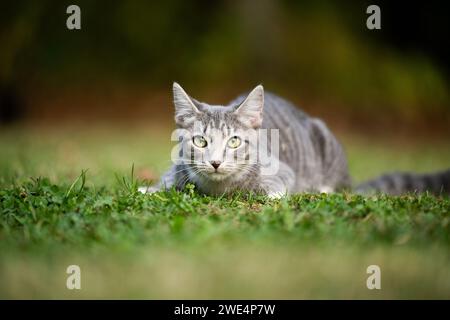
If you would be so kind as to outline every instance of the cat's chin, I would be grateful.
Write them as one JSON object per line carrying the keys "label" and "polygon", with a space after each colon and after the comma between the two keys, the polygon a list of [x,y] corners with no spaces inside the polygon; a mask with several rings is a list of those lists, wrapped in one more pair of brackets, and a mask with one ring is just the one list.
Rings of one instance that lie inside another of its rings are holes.
{"label": "cat's chin", "polygon": [[229,176],[228,174],[220,173],[209,173],[207,176],[208,179],[215,182],[220,181],[226,180]]}

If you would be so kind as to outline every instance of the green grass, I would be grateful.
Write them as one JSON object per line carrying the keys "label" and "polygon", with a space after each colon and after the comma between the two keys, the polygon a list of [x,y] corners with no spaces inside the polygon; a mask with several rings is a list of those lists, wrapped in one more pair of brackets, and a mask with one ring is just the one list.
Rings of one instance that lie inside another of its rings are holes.
{"label": "green grass", "polygon": [[[66,129],[57,133],[28,130],[22,131],[9,131],[0,136],[0,148],[5,152],[0,165],[0,298],[328,298],[450,298],[450,198],[424,194],[398,197],[379,196],[365,197],[349,194],[302,194],[279,200],[271,200],[255,195],[237,195],[219,198],[199,195],[192,186],[183,192],[167,191],[148,196],[135,191],[147,168],[160,173],[168,164],[169,144],[163,130],[143,130],[114,131],[77,133]],[[450,155],[445,142],[413,143],[400,148],[389,142],[372,140],[370,145],[362,138],[345,140],[352,172],[357,181],[386,170],[401,167],[406,170],[425,171],[442,168],[449,163]],[[82,291],[66,290],[66,267],[72,264],[80,265],[82,272]],[[366,267],[373,264],[380,265],[382,273],[382,290],[366,289]]]}

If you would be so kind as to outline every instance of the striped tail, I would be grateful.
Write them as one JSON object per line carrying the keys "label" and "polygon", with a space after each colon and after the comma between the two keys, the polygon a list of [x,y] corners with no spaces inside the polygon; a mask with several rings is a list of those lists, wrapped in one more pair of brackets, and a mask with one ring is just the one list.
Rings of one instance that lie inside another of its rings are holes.
{"label": "striped tail", "polygon": [[356,192],[365,194],[378,192],[393,195],[398,195],[410,192],[416,192],[421,193],[427,191],[437,195],[442,194],[450,194],[450,168],[449,170],[425,174],[417,174],[397,172],[383,175],[379,177],[361,184],[356,187]]}

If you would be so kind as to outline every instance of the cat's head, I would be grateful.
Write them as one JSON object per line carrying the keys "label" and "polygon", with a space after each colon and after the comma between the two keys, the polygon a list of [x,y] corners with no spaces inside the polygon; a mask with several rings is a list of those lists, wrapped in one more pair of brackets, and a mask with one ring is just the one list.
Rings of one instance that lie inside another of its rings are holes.
{"label": "cat's head", "polygon": [[197,175],[203,179],[214,181],[220,181],[228,179],[233,179],[254,173],[256,161],[257,133],[262,124],[264,100],[264,88],[260,85],[253,89],[241,102],[225,106],[211,105],[197,101],[189,96],[179,84],[173,83],[173,89],[175,112],[175,121],[177,125],[182,148],[181,156],[182,162],[188,166],[191,174]]}

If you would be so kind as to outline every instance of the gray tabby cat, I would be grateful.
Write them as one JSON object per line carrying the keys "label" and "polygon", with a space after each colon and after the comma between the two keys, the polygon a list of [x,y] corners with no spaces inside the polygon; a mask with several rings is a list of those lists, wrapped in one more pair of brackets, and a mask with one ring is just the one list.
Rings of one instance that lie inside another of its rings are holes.
{"label": "gray tabby cat", "polygon": [[[277,198],[287,194],[306,192],[334,192],[350,188],[351,184],[346,157],[340,144],[324,123],[319,119],[310,117],[289,102],[271,93],[265,92],[261,84],[245,96],[240,96],[225,106],[211,105],[197,101],[189,96],[179,84],[173,83],[173,90],[175,109],[175,118],[180,146],[178,158],[170,169],[156,186],[139,188],[141,192],[154,192],[162,189],[174,187],[180,191],[187,184],[192,182],[201,193],[218,195],[239,191],[251,191]],[[450,190],[450,170],[442,173],[426,175],[401,174],[397,173],[385,176],[363,184],[356,188],[356,192],[365,192],[377,191],[393,194],[398,194],[409,191],[422,191],[429,190],[436,193]],[[261,145],[263,141],[269,158],[263,161]],[[265,128],[278,135],[270,135],[264,140]]]}

